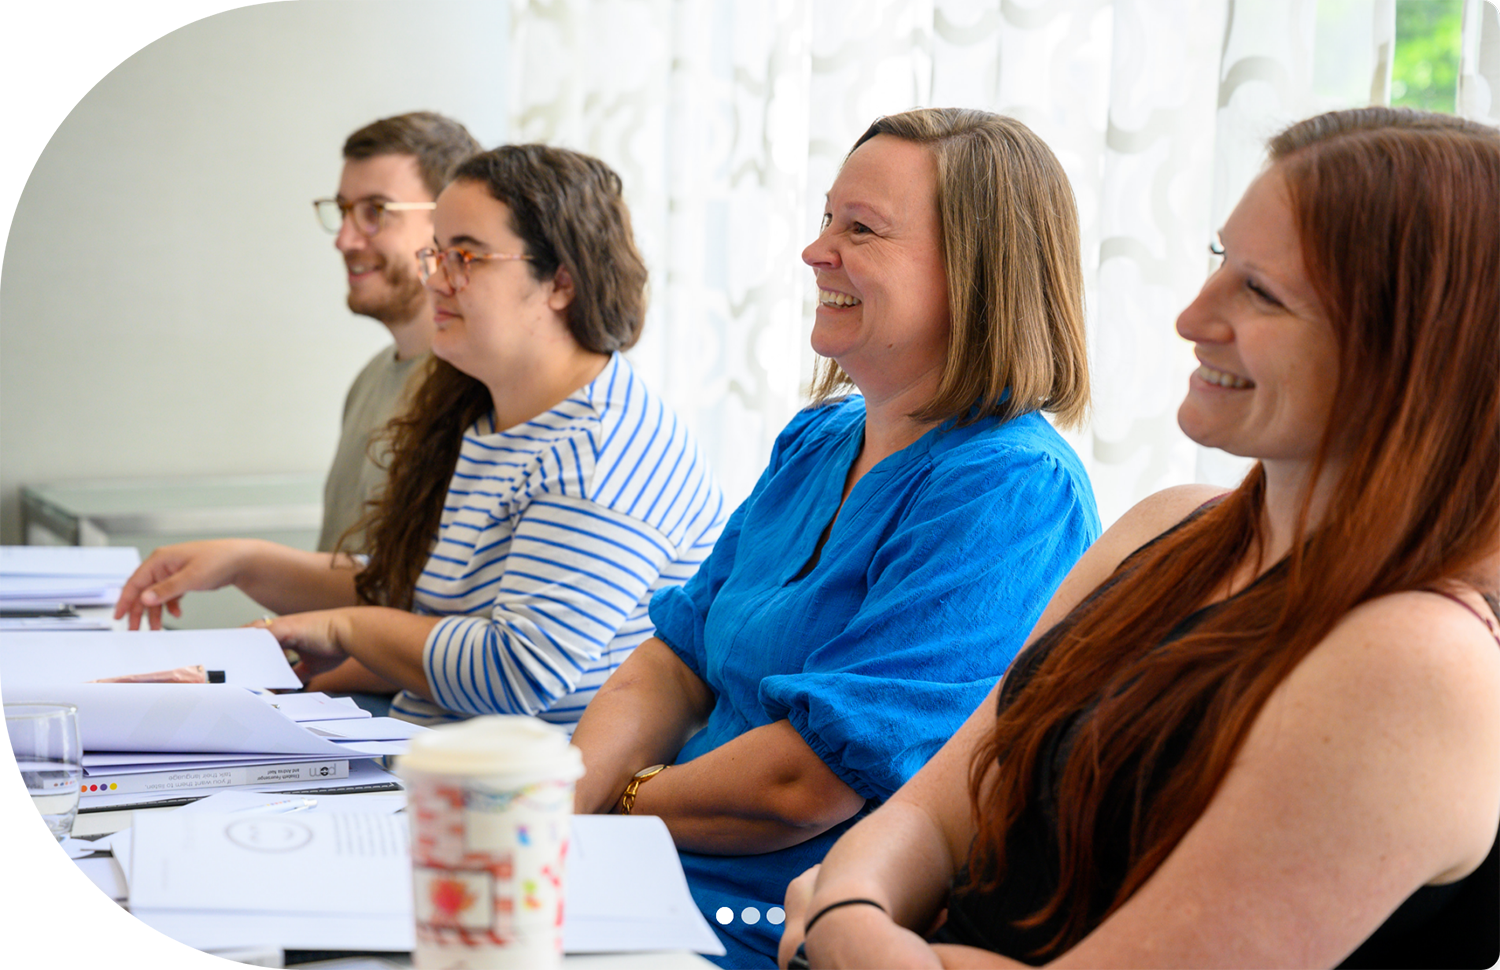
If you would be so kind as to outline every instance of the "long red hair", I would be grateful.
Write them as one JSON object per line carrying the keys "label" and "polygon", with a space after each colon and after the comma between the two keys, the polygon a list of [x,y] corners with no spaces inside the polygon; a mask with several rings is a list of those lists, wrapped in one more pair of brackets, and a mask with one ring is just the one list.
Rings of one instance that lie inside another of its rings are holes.
{"label": "long red hair", "polygon": [[[1054,732],[1077,726],[1054,782],[1059,884],[1021,927],[1057,927],[1049,942],[1033,956],[1048,958],[1072,946],[1140,887],[1202,814],[1270,693],[1353,607],[1380,596],[1462,580],[1491,593],[1497,577],[1482,574],[1500,540],[1500,131],[1446,116],[1372,108],[1330,113],[1294,125],[1270,142],[1271,160],[1289,188],[1307,273],[1339,342],[1339,375],[1330,422],[1314,462],[1314,480],[1325,471],[1335,440],[1343,460],[1324,518],[1309,530],[1305,507],[1287,563],[1210,613],[1187,635],[1164,645],[1174,627],[1204,605],[1237,567],[1263,551],[1264,476],[1259,464],[1225,499],[1127,561],[1104,589],[1065,619],[1032,677],[1004,709],[971,765],[970,784],[978,830],[969,863],[973,885],[994,888],[1005,863],[1005,834],[1039,797],[1037,778]],[[1117,887],[1100,876],[1102,848],[1125,857],[1125,877]],[[1123,817],[1130,837],[1126,846],[1101,846],[1100,824]]]}

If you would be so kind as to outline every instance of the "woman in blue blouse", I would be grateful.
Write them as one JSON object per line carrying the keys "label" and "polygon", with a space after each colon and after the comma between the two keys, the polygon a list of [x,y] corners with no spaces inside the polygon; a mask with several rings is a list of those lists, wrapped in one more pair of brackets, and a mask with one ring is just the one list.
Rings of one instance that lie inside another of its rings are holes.
{"label": "woman in blue blouse", "polygon": [[754,493],[736,510],[710,557],[685,587],[656,595],[649,610],[657,630],[598,692],[574,735],[589,771],[578,785],[577,810],[660,815],[673,832],[696,899],[725,940],[725,966],[773,966],[785,887],[867,809],[891,796],[949,738],[1002,674],[1057,585],[1100,530],[1091,490],[1077,457],[1038,412],[1051,410],[1065,426],[1081,419],[1088,397],[1076,209],[1065,175],[1047,147],[1020,123],[981,111],[920,110],[878,120],[856,143],[828,194],[821,233],[802,255],[814,271],[820,295],[811,345],[826,361],[810,406],[783,431]]}

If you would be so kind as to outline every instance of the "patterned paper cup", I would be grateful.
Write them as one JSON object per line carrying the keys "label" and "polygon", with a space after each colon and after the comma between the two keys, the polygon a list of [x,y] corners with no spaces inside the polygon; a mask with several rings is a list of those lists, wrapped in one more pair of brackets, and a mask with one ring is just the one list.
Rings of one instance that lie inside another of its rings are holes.
{"label": "patterned paper cup", "polygon": [[558,967],[562,959],[563,885],[574,784],[583,772],[580,754],[561,731],[534,718],[489,715],[437,729],[415,738],[396,768],[406,785],[411,831],[416,942],[413,965],[424,970],[501,970]]}

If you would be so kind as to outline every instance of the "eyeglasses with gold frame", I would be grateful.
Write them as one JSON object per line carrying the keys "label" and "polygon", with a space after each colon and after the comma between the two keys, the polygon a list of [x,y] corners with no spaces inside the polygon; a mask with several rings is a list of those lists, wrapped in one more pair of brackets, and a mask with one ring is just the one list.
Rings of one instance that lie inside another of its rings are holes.
{"label": "eyeglasses with gold frame", "polygon": [[429,247],[416,252],[421,279],[424,284],[436,273],[441,263],[453,292],[458,292],[469,284],[469,265],[474,261],[503,260],[530,261],[532,255],[503,253],[478,254],[459,248],[438,249]]}

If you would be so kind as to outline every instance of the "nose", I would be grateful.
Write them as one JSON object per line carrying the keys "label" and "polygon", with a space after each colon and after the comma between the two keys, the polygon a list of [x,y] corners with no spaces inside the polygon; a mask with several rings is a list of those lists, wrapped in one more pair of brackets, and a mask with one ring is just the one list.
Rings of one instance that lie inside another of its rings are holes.
{"label": "nose", "polygon": [[[446,259],[437,259],[432,273],[422,281],[426,289],[445,296],[452,295],[456,292],[448,275]],[[419,263],[421,262],[420,257],[416,257]],[[419,275],[422,272],[419,264]]]}
{"label": "nose", "polygon": [[1180,336],[1195,343],[1227,343],[1233,339],[1233,328],[1220,312],[1227,295],[1224,291],[1226,274],[1216,273],[1206,280],[1199,294],[1178,316],[1175,329]]}
{"label": "nose", "polygon": [[335,248],[341,253],[350,253],[366,248],[367,237],[355,227],[354,220],[349,214],[345,214],[334,240]]}
{"label": "nose", "polygon": [[835,244],[833,235],[828,228],[820,231],[817,237],[802,252],[802,261],[814,269],[837,269],[841,264],[841,257]]}

